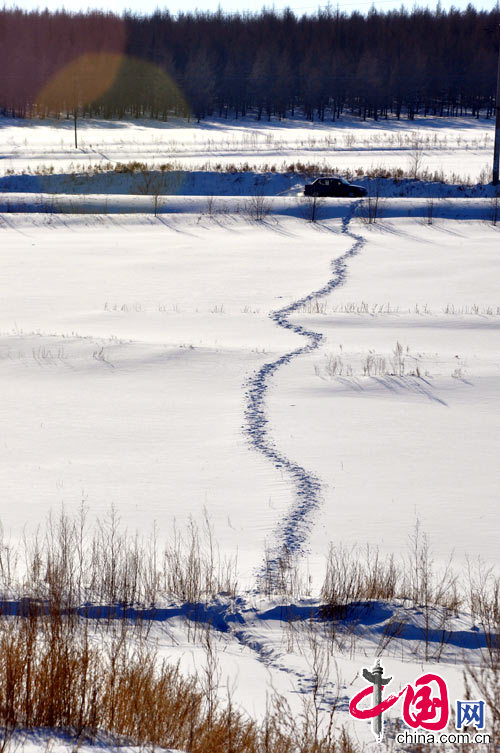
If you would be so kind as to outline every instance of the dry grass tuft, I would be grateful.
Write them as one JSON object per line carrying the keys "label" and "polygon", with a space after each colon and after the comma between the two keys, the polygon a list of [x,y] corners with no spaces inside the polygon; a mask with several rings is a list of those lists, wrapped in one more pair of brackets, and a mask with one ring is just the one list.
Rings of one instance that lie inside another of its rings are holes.
{"label": "dry grass tuft", "polygon": [[[319,638],[331,634],[330,645],[344,651],[355,649],[356,627],[343,632],[338,622],[355,602],[405,600],[421,609],[425,660],[439,661],[448,636],[447,619],[466,601],[474,621],[488,637],[480,665],[466,668],[466,687],[487,701],[492,721],[492,739],[500,740],[500,580],[480,566],[469,573],[468,594],[458,595],[456,576],[450,568],[436,572],[427,539],[418,522],[409,538],[406,556],[398,560],[372,549],[331,547],[321,594],[323,605],[320,614],[327,622],[311,618],[308,654],[311,664],[312,691],[304,697],[302,714],[293,713],[284,698],[275,692],[262,722],[250,718],[234,705],[230,695],[221,701],[221,679],[209,626],[192,629],[205,648],[206,667],[199,677],[187,677],[157,656],[150,632],[154,610],[142,612],[138,620],[126,619],[124,610],[105,609],[114,605],[150,606],[169,597],[192,607],[195,622],[197,607],[221,594],[237,596],[235,563],[221,559],[208,520],[200,529],[192,523],[183,534],[174,530],[170,541],[161,551],[154,532],[145,543],[123,532],[114,510],[90,532],[83,507],[78,517],[49,518],[46,530],[25,541],[22,554],[3,542],[0,547],[0,584],[4,601],[0,603],[0,723],[6,744],[16,745],[16,730],[63,731],[76,741],[106,737],[141,746],[158,746],[196,753],[358,753],[359,748],[337,724],[337,703],[330,703],[326,719],[321,705],[331,676],[329,648]],[[269,577],[263,581],[266,591],[302,598],[311,587],[293,558],[284,553],[277,578],[274,560],[270,560]],[[404,626],[398,615],[381,638],[379,652],[383,651]],[[442,614],[442,643],[437,646],[430,633],[436,630],[436,616]],[[291,609],[287,636],[290,642],[298,640]]]}
{"label": "dry grass tuft", "polygon": [[437,606],[456,611],[466,599],[465,595],[458,592],[458,576],[452,571],[451,560],[443,570],[435,570],[427,536],[421,529],[418,519],[408,540],[407,555],[397,559],[392,555],[382,556],[378,550],[367,546],[363,550],[358,547],[330,546],[327,562],[327,567],[321,595],[326,610],[341,611],[351,603],[362,601],[400,599],[409,601],[413,604],[426,607]]}
{"label": "dry grass tuft", "polygon": [[57,602],[40,603],[26,602],[24,614],[0,621],[0,723],[4,733],[3,750],[11,742],[16,745],[15,731],[32,729],[64,732],[77,741],[108,737],[115,743],[119,741],[142,746],[158,746],[195,753],[271,753],[291,753],[299,750],[303,753],[345,753],[353,749],[346,735],[337,743],[329,730],[322,736],[308,717],[296,720],[283,698],[276,696],[263,722],[258,723],[234,708],[230,697],[226,702],[219,702],[216,685],[210,694],[196,678],[181,676],[178,666],[159,661],[144,634],[135,630],[125,621],[91,626],[91,621],[61,611]]}
{"label": "dry grass tuft", "polygon": [[6,599],[22,597],[57,602],[63,608],[73,608],[85,604],[137,606],[155,607],[159,598],[194,603],[208,600],[220,593],[234,595],[237,589],[236,572],[236,560],[222,556],[215,542],[210,522],[206,516],[200,529],[192,520],[182,532],[174,526],[169,541],[160,548],[155,529],[147,540],[132,536],[122,529],[117,512],[112,508],[103,520],[98,520],[92,528],[87,519],[87,513],[83,505],[78,515],[70,518],[63,510],[56,519],[50,514],[44,531],[25,538],[21,552],[4,540],[0,531],[0,598]]}

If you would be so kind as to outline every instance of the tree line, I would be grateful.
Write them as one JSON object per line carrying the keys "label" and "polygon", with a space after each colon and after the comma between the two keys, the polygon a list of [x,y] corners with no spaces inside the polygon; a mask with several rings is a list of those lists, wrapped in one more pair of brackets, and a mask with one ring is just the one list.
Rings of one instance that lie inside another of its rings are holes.
{"label": "tree line", "polygon": [[253,113],[258,119],[285,118],[299,113],[309,120],[337,120],[345,111],[365,118],[412,117],[418,114],[448,116],[492,114],[495,97],[500,7],[480,11],[470,5],[464,10],[421,9],[346,13],[331,7],[300,17],[288,9],[282,12],[264,10],[259,13],[180,13],[172,16],[166,9],[147,16],[126,13],[122,16],[96,11],[78,13],[0,9],[0,113],[16,117],[53,117],[154,118],[166,120],[172,115],[200,119],[211,116],[238,117]]}

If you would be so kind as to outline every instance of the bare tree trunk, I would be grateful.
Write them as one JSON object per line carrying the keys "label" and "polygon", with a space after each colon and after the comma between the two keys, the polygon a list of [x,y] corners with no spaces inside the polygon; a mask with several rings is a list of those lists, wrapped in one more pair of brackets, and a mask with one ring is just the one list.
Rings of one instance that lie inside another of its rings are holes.
{"label": "bare tree trunk", "polygon": [[496,104],[495,142],[494,147],[493,176],[493,185],[498,185],[499,181],[500,155],[500,33],[499,36],[499,44],[498,67],[497,77]]}

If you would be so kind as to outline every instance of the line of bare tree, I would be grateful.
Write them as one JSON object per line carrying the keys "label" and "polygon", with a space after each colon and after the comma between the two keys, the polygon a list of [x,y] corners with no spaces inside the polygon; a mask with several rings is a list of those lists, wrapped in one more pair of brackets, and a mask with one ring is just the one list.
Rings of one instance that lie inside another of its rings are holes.
{"label": "line of bare tree", "polygon": [[172,114],[200,119],[212,115],[238,117],[252,113],[258,118],[283,118],[300,113],[310,120],[337,120],[345,111],[363,118],[409,117],[431,114],[441,116],[493,114],[500,11],[498,4],[493,10],[477,10],[470,5],[464,10],[421,9],[343,13],[330,8],[299,17],[290,10],[234,14],[197,12],[174,15],[165,10],[146,17],[126,13],[122,16],[92,10],[78,13],[0,9],[0,114],[19,117],[82,116],[113,118],[144,117],[167,119]]}

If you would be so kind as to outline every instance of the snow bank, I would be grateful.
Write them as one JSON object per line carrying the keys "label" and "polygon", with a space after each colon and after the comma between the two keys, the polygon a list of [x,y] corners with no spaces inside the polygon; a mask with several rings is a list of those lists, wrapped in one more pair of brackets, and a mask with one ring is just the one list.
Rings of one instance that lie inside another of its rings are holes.
{"label": "snow bank", "polygon": [[[143,195],[211,196],[233,197],[238,196],[299,196],[303,193],[304,185],[314,179],[295,172],[255,172],[250,170],[229,172],[199,171],[178,170],[152,171],[117,172],[113,171],[52,174],[19,174],[0,177],[0,193],[21,193],[78,195]],[[378,194],[383,197],[436,198],[474,198],[491,197],[496,193],[492,184],[482,184],[468,185],[408,179],[354,177],[351,182],[365,187],[371,196]]]}
{"label": "snow bank", "polygon": [[[172,214],[182,214],[216,216],[223,222],[228,215],[241,216],[251,219],[264,219],[269,216],[287,216],[305,220],[311,220],[313,204],[311,198],[300,195],[283,197],[269,196],[160,196],[157,201],[154,196],[112,195],[63,195],[62,194],[12,193],[0,195],[0,214],[22,213],[75,215],[79,214],[96,215],[113,215],[156,214],[162,216]],[[494,210],[494,199],[481,198],[434,199],[430,198],[381,198],[377,211],[378,219],[403,218],[428,219],[429,213],[433,219],[479,220],[490,221]],[[340,220],[351,211],[352,199],[329,199],[318,199],[316,209],[316,220]],[[368,199],[356,201],[356,214],[361,218],[368,218]]]}

